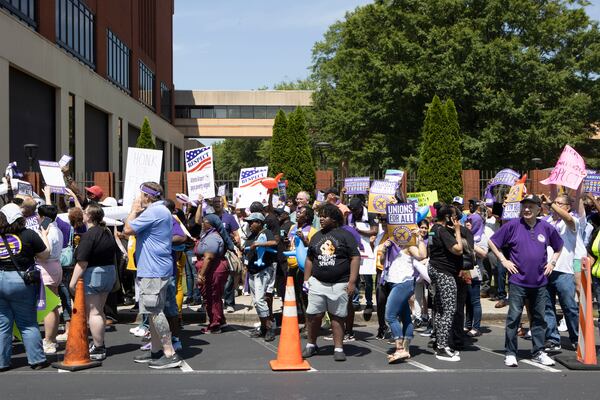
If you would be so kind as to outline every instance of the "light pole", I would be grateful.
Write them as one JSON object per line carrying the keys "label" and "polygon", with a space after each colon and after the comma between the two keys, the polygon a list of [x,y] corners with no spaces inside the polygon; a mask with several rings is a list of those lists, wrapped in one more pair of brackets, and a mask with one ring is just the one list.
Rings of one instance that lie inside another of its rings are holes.
{"label": "light pole", "polygon": [[35,144],[25,144],[24,146],[24,150],[27,157],[29,161],[29,172],[33,172],[33,161],[36,159],[39,145]]}

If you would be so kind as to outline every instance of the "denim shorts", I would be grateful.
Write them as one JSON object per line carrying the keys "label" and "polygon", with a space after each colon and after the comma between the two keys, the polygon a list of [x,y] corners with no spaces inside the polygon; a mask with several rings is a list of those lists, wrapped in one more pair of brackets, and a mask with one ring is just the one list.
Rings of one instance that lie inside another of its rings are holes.
{"label": "denim shorts", "polygon": [[116,269],[114,265],[108,265],[106,266],[89,266],[85,269],[83,277],[84,277],[85,295],[91,295],[105,293],[110,293],[114,286],[116,279]]}

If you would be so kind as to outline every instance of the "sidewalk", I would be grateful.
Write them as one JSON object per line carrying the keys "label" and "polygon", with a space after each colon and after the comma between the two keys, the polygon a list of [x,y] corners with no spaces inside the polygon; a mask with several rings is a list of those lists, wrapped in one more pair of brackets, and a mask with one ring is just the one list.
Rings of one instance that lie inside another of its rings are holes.
{"label": "sidewalk", "polygon": [[[235,298],[236,304],[234,313],[224,313],[228,323],[234,323],[244,325],[250,325],[259,321],[252,303],[251,295],[242,295]],[[494,307],[497,302],[486,299],[481,299],[482,309],[482,321],[496,323],[505,321],[508,306],[503,308],[497,309]],[[204,323],[206,320],[206,314],[200,306],[189,306],[184,304],[183,309],[183,319],[185,323]],[[130,311],[131,306],[121,306],[119,309],[119,322],[126,323],[133,323],[137,317],[137,313]],[[377,317],[375,311],[369,322],[364,321],[363,316],[363,311],[357,311],[355,317],[356,323],[362,324],[366,322],[368,324],[377,324]],[[282,303],[280,297],[275,297],[273,306],[276,314],[281,313]]]}

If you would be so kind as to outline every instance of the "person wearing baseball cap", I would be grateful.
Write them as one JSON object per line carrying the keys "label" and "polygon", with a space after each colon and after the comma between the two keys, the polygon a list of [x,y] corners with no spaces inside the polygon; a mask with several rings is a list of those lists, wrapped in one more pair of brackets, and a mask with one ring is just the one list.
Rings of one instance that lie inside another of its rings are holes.
{"label": "person wearing baseball cap", "polygon": [[96,203],[100,202],[103,196],[103,191],[101,187],[96,185],[89,187],[85,187],[86,195],[87,200],[90,202],[96,202]]}

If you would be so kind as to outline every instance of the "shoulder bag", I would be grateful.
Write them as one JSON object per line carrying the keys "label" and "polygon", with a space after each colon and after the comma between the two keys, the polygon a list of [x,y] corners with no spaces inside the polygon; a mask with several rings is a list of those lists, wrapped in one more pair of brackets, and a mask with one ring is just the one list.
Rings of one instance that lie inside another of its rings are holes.
{"label": "shoulder bag", "polygon": [[18,264],[15,259],[9,244],[4,235],[2,235],[2,239],[5,247],[15,267],[17,272],[23,280],[26,285],[39,285],[41,282],[41,274],[34,264],[28,268],[22,274],[20,268]]}

